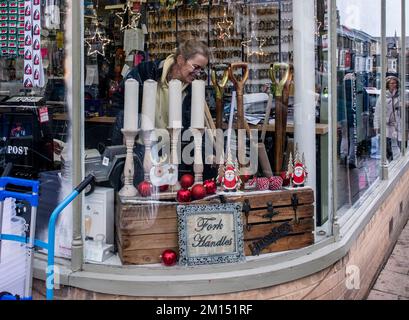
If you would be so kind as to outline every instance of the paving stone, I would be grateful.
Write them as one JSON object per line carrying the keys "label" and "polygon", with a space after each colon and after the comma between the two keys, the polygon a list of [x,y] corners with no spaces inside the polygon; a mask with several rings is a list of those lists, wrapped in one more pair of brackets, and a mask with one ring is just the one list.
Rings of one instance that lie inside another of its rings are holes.
{"label": "paving stone", "polygon": [[385,270],[391,271],[402,274],[409,275],[409,261],[408,257],[405,257],[400,255],[392,254],[389,259],[385,267]]}
{"label": "paving stone", "polygon": [[384,270],[379,277],[373,289],[384,292],[404,297],[409,298],[409,275],[405,275],[386,270]]}
{"label": "paving stone", "polygon": [[405,242],[399,241],[398,242],[393,251],[393,254],[405,257],[409,257],[409,242]]}

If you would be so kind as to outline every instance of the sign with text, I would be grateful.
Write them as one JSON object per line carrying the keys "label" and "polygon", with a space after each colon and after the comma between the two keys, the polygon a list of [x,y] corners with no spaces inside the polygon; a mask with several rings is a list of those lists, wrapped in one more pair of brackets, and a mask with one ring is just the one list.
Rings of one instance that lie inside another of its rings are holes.
{"label": "sign with text", "polygon": [[179,228],[179,246],[180,258],[179,263],[182,265],[200,265],[226,263],[232,263],[244,261],[243,232],[243,226],[241,220],[242,204],[229,203],[231,204],[203,205],[191,205],[187,206],[183,205],[177,207]]}

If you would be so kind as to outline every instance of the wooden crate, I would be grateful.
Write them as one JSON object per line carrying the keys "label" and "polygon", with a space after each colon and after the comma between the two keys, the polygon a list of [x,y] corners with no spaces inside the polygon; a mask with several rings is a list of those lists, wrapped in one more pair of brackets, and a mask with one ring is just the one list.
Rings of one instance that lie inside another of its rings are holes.
{"label": "wooden crate", "polygon": [[[243,202],[243,215],[245,250],[246,255],[260,254],[297,249],[313,244],[314,240],[313,232],[314,228],[314,209],[313,205],[314,197],[312,189],[302,189],[296,190],[287,190],[265,193],[250,193],[243,196],[230,196],[225,199],[226,202]],[[160,263],[160,254],[167,249],[178,251],[178,233],[176,203],[145,204],[141,203],[123,202],[118,198],[116,217],[116,236],[118,249],[122,263],[126,265]],[[220,203],[220,198],[204,202],[197,202],[194,204],[205,204]],[[279,234],[277,239],[276,230],[286,231]],[[261,252],[254,252],[258,247]],[[277,240],[270,244],[271,240]]]}

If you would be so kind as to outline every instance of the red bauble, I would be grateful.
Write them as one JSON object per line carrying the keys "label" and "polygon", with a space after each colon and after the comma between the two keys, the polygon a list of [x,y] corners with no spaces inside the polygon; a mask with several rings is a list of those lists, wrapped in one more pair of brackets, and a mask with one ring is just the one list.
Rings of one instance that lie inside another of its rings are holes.
{"label": "red bauble", "polygon": [[185,174],[187,175],[183,175],[181,178],[180,184],[183,189],[187,189],[193,186],[195,180],[193,176],[189,174]]}
{"label": "red bauble", "polygon": [[252,177],[251,175],[245,175],[241,177],[241,179],[243,183],[247,183]]}
{"label": "red bauble", "polygon": [[177,261],[177,254],[175,251],[171,250],[166,250],[162,253],[161,258],[161,259],[164,265],[169,267],[175,265]]}
{"label": "red bauble", "polygon": [[282,172],[280,175],[283,180],[283,185],[284,187],[289,186],[290,186],[291,182],[290,178],[287,178],[286,176],[286,172]]}
{"label": "red bauble", "polygon": [[206,193],[209,195],[215,194],[217,191],[217,186],[215,181],[213,180],[207,180],[206,182],[205,180],[204,186],[206,190]]}
{"label": "red bauble", "polygon": [[169,185],[163,185],[165,186],[160,186],[159,190],[161,191],[159,192],[164,192],[168,191],[169,187]]}
{"label": "red bauble", "polygon": [[142,181],[138,186],[138,190],[139,194],[143,197],[150,197],[152,194],[153,187],[152,184],[146,181]]}
{"label": "red bauble", "polygon": [[192,198],[195,200],[199,200],[203,199],[206,195],[206,190],[204,186],[200,184],[196,184],[192,189]]}
{"label": "red bauble", "polygon": [[190,190],[179,190],[177,194],[177,201],[183,203],[190,202],[191,200],[192,195]]}

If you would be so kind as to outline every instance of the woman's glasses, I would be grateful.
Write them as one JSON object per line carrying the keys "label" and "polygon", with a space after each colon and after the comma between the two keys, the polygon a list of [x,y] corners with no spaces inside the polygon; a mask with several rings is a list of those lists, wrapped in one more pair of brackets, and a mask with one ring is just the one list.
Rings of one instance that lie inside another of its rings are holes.
{"label": "woman's glasses", "polygon": [[194,64],[193,65],[190,61],[189,63],[189,60],[186,60],[186,63],[192,68],[195,73],[200,73],[205,70],[204,69],[202,66],[201,66]]}

